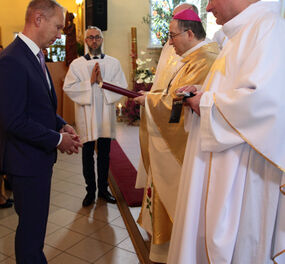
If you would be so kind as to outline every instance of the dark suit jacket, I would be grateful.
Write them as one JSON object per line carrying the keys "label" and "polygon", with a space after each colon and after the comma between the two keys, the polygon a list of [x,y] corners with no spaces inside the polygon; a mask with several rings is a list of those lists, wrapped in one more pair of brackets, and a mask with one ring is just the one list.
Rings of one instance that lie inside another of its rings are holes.
{"label": "dark suit jacket", "polygon": [[63,119],[56,114],[57,103],[55,91],[51,80],[51,91],[49,88],[48,83],[38,60],[26,44],[18,37],[0,54],[0,154],[1,168],[2,172],[22,176],[37,176],[43,173],[51,173],[53,164],[56,160],[56,149],[60,136],[58,132],[65,123]]}

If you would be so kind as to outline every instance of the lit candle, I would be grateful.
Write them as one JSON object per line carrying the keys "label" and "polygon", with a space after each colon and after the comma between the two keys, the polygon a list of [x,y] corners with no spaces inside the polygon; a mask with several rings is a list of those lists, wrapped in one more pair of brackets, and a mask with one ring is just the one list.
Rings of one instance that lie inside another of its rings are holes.
{"label": "lit candle", "polygon": [[122,116],[122,104],[120,103],[118,104],[119,112],[119,116]]}

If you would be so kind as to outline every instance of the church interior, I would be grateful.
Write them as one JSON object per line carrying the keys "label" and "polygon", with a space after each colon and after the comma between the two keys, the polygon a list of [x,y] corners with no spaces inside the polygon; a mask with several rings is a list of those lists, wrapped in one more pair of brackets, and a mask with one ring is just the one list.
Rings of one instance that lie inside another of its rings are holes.
{"label": "church interior", "polygon": [[[140,227],[137,221],[139,217],[144,190],[140,189],[134,195],[136,200],[132,205],[125,196],[126,188],[118,183],[116,164],[110,165],[109,178],[109,190],[116,198],[117,204],[108,203],[101,199],[96,199],[93,205],[86,207],[82,207],[82,201],[86,195],[85,184],[82,172],[82,154],[80,149],[79,154],[68,155],[58,152],[58,158],[53,170],[51,191],[50,205],[44,251],[49,264],[154,264],[149,258],[151,238],[144,229]],[[126,78],[128,89],[133,91],[144,90],[150,91],[164,41],[159,37],[155,38],[156,34],[162,34],[168,38],[168,29],[164,32],[152,33],[150,19],[154,11],[153,6],[170,1],[124,0],[57,0],[68,12],[74,14],[74,23],[76,30],[76,41],[79,56],[86,54],[88,48],[84,45],[85,29],[89,26],[103,27],[103,52],[119,60]],[[124,97],[116,103],[116,141],[119,147],[114,156],[119,155],[126,164],[125,173],[133,175],[131,187],[136,191],[134,186],[136,177],[136,173],[139,169],[141,157],[140,141],[139,137],[140,113],[139,107],[131,100]],[[57,113],[63,117],[69,124],[75,125],[74,104],[63,90],[64,81],[68,68],[66,61],[67,34],[62,31],[62,39],[50,46],[47,50],[50,62],[46,62],[55,87],[58,103]],[[25,20],[25,11],[30,0],[14,0],[12,1],[1,1],[0,16],[0,46],[7,47],[23,29]],[[18,220],[14,207],[0,209],[0,264],[17,264],[14,249],[14,241]],[[221,28],[215,23],[215,19],[209,14],[207,18],[207,37],[212,39],[215,32]],[[207,0],[186,0],[186,3],[197,4],[201,13],[206,14],[205,7]],[[147,64],[147,75],[142,81],[138,69],[141,62]],[[12,192],[7,189],[6,194],[13,196]],[[124,174],[118,176],[124,179]],[[185,1],[171,1],[184,3]]]}

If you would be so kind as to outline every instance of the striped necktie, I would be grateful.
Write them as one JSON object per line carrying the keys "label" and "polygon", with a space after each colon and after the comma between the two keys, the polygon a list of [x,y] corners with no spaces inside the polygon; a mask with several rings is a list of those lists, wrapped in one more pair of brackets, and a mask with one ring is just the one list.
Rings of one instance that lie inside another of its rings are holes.
{"label": "striped necktie", "polygon": [[46,77],[46,71],[45,60],[43,52],[42,53],[41,49],[37,55],[38,59],[39,58],[42,69]]}

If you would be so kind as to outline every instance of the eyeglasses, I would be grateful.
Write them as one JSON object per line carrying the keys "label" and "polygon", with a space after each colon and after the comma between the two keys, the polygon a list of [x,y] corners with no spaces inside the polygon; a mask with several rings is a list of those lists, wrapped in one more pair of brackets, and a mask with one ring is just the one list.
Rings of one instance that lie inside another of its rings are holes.
{"label": "eyeglasses", "polygon": [[168,37],[168,38],[172,40],[177,36],[184,33],[188,31],[190,29],[187,29],[182,32],[174,34],[170,34],[169,32]]}
{"label": "eyeglasses", "polygon": [[99,35],[94,35],[96,36],[91,35],[87,37],[86,38],[92,41],[94,40],[98,41],[96,40],[100,40],[103,38]]}

